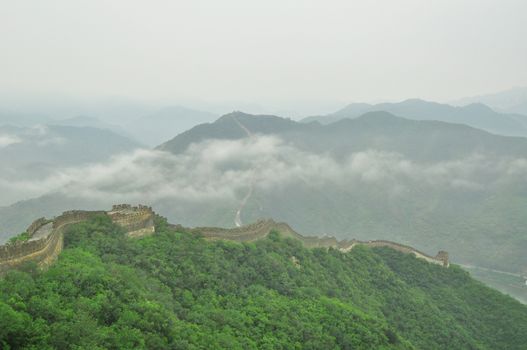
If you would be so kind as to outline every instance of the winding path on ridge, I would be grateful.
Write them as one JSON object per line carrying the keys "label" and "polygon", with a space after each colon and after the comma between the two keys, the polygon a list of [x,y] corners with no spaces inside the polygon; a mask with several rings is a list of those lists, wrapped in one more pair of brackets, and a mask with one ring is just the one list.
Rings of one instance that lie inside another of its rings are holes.
{"label": "winding path on ridge", "polygon": [[[241,219],[241,213],[246,204],[252,195],[253,191],[254,183],[254,179],[251,181],[249,190],[245,196],[242,200],[238,209],[235,216],[234,221],[236,227],[240,227],[244,224],[243,223]],[[232,117],[236,124],[246,133],[249,138],[253,137],[253,135],[251,131],[246,127],[233,115]]]}

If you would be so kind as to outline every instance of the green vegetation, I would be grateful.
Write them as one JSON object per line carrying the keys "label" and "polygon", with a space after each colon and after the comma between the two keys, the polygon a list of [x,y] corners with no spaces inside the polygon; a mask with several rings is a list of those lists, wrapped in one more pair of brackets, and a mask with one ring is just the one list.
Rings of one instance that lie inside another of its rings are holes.
{"label": "green vegetation", "polygon": [[12,237],[8,240],[8,244],[15,244],[16,242],[20,242],[29,240],[30,237],[28,232],[24,232]]}
{"label": "green vegetation", "polygon": [[[386,239],[411,245],[432,255],[439,250],[448,250],[453,261],[466,264],[523,274],[527,266],[525,255],[527,218],[523,210],[527,205],[527,188],[524,176],[507,176],[508,170],[502,170],[498,167],[506,159],[518,159],[521,163],[527,156],[527,139],[495,135],[463,125],[427,120],[423,121],[403,119],[385,112],[371,112],[356,119],[344,119],[330,125],[307,124],[270,116],[254,116],[240,113],[224,116],[214,123],[197,126],[158,147],[176,154],[182,153],[190,144],[209,139],[239,139],[247,136],[232,117],[256,134],[274,134],[304,152],[331,157],[342,165],[355,152],[375,151],[401,154],[404,161],[411,161],[416,166],[407,175],[390,177],[391,170],[406,163],[386,163],[387,176],[378,182],[356,181],[350,176],[349,182],[330,181],[318,186],[300,176],[278,190],[256,189],[244,208],[243,222],[252,222],[263,216],[286,222],[299,232],[306,234],[330,234],[342,239]],[[237,203],[227,201],[183,202],[178,198],[177,205],[167,200],[152,204],[158,211],[186,226],[220,226],[231,225]],[[409,105],[397,111],[413,111],[422,116],[420,104],[408,100]],[[383,159],[366,157],[367,169],[373,169],[377,163],[383,164]],[[445,171],[444,181],[432,180],[435,171]],[[468,180],[467,187],[451,184],[457,178]],[[465,178],[455,172],[469,173],[476,164],[478,170]],[[465,114],[454,108],[452,116],[453,120]],[[440,109],[433,112],[433,120],[444,112]],[[432,173],[425,171],[420,178],[418,169],[430,169]],[[454,164],[458,171],[447,171]],[[479,160],[472,159],[476,154]]]}
{"label": "green vegetation", "polygon": [[[158,148],[180,155],[191,144],[214,139],[238,140],[247,136],[236,120],[255,134],[276,135],[296,149],[345,164],[351,154],[375,150],[385,155],[394,152],[401,155],[401,163],[384,163],[383,157],[367,157],[357,169],[357,176],[344,176],[341,181],[313,181],[319,177],[293,176],[277,188],[255,187],[242,212],[243,222],[248,223],[267,217],[290,224],[296,231],[309,235],[331,234],[340,239],[386,239],[411,245],[431,255],[440,250],[447,250],[454,262],[526,275],[527,223],[527,183],[522,171],[512,170],[510,161],[517,159],[515,168],[522,169],[527,153],[527,138],[507,137],[487,133],[464,125],[402,119],[381,111],[354,119],[345,119],[331,125],[307,124],[272,116],[254,116],[238,113],[227,115],[213,123],[201,125],[182,133]],[[196,199],[192,198],[164,198],[147,203],[164,216],[185,226],[231,226],[241,198],[246,193],[244,188],[236,197]],[[71,208],[101,208],[111,206],[110,198],[105,203],[62,192],[0,208],[0,240],[7,234],[25,229],[33,218],[41,216],[52,217]],[[239,170],[249,166],[258,169],[259,159],[253,159],[256,163],[243,161],[223,164],[218,171]],[[362,181],[364,172],[373,168],[380,168],[379,174],[389,173],[376,182]],[[303,168],[294,152],[283,159],[290,158],[292,170]],[[402,172],[391,176],[391,170],[400,168]],[[408,170],[406,161],[411,161],[415,166]],[[173,169],[167,167],[166,172],[175,176]],[[433,119],[441,115],[439,110],[433,113]],[[334,171],[327,168],[328,175]]]}
{"label": "green vegetation", "polygon": [[228,349],[523,349],[527,343],[527,307],[473,280],[466,272],[455,266],[446,269],[388,249],[371,249],[359,247],[346,254],[330,249],[304,249],[298,241],[283,238],[277,233],[271,233],[267,239],[245,244],[221,241],[209,242],[195,235],[171,230],[163,219],[158,219],[156,235],[141,239],[128,239],[107,217],[101,216],[71,227],[65,234],[65,249],[55,264],[45,272],[38,272],[33,265],[21,271],[12,271],[0,280],[0,346],[4,349],[183,349],[223,348]]}

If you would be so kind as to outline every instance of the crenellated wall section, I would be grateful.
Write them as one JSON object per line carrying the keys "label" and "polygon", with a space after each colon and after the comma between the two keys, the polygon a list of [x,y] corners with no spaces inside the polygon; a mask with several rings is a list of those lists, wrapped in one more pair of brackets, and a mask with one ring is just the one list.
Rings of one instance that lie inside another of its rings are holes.
{"label": "crenellated wall section", "polygon": [[23,242],[17,242],[13,244],[5,245],[0,247],[0,275],[11,269],[17,267],[27,262],[33,261],[40,265],[45,266],[53,256],[56,251],[60,251],[62,248],[62,234],[59,232],[52,232],[51,234],[43,238],[36,240],[31,240]]}
{"label": "crenellated wall section", "polygon": [[200,234],[205,238],[211,240],[229,240],[241,242],[245,242],[252,241],[264,238],[272,231],[277,231],[283,236],[300,240],[305,247],[312,248],[318,247],[325,248],[332,248],[337,249],[343,252],[348,252],[358,245],[364,245],[370,247],[387,247],[406,254],[413,254],[418,258],[440,266],[449,267],[449,257],[447,252],[441,251],[434,257],[428,255],[412,247],[389,241],[383,240],[362,241],[356,240],[347,240],[339,241],[333,237],[314,237],[304,236],[296,232],[288,225],[284,223],[278,223],[271,220],[262,220],[246,226],[229,229],[209,227],[200,227],[189,229],[185,229],[191,232]]}
{"label": "crenellated wall section", "polygon": [[[96,215],[107,215],[117,224],[123,227],[129,237],[142,237],[155,233],[154,218],[155,214],[150,207],[142,206],[133,207],[126,204],[113,206],[112,211],[67,211],[52,220],[41,218],[34,221],[28,228],[29,240],[0,246],[0,275],[27,262],[34,262],[41,267],[49,266],[58,256],[62,250],[64,233],[69,225],[85,221]],[[278,231],[282,236],[300,240],[306,248],[333,248],[344,252],[348,252],[358,245],[364,245],[370,247],[388,247],[406,254],[414,254],[417,258],[446,267],[450,266],[448,252],[441,251],[435,256],[430,256],[412,247],[385,240],[362,241],[354,240],[347,240],[339,241],[333,237],[311,237],[301,235],[293,230],[289,225],[271,220],[261,220],[252,224],[230,229],[210,227],[185,228],[178,225],[171,225],[176,229],[181,229],[188,232],[201,235],[207,240],[228,240],[240,242],[247,242],[265,238],[271,231]]]}
{"label": "crenellated wall section", "polygon": [[43,217],[36,220],[28,227],[26,231],[29,235],[31,237],[43,226],[49,222],[50,221]]}
{"label": "crenellated wall section", "polygon": [[77,210],[67,211],[51,220],[40,218],[36,220],[30,225],[26,231],[30,238],[26,241],[20,241],[0,246],[0,276],[11,269],[19,267],[28,262],[35,262],[39,267],[43,268],[50,265],[58,256],[62,250],[64,232],[68,226],[85,221],[94,216],[99,215],[108,215],[117,224],[123,227],[130,237],[140,237],[155,233],[154,220],[155,213],[148,207],[141,206],[137,207],[133,207],[129,205],[121,205],[119,206],[114,206],[111,211],[85,211]]}
{"label": "crenellated wall section", "polygon": [[154,219],[154,213],[151,207],[140,205],[136,207],[133,207],[127,204],[122,204],[118,205],[114,205],[111,211],[107,212],[113,222],[123,227],[128,233],[129,237],[140,237],[153,234],[155,232]]}

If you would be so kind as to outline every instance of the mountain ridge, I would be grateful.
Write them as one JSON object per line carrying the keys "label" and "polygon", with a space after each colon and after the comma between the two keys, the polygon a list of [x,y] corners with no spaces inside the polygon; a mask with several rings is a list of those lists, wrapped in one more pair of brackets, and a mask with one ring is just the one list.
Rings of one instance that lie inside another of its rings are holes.
{"label": "mountain ridge", "polygon": [[[232,227],[237,210],[242,206],[241,222],[253,222],[262,216],[289,223],[297,232],[307,235],[328,233],[340,239],[379,240],[395,241],[429,253],[444,249],[449,251],[454,262],[522,274],[527,266],[524,255],[525,238],[520,228],[527,224],[523,209],[527,203],[527,188],[522,174],[527,152],[527,138],[496,135],[464,125],[433,121],[414,121],[378,111],[363,118],[344,120],[336,124],[301,123],[277,117],[261,117],[244,114],[228,115],[213,123],[199,125],[177,136],[154,153],[170,166],[159,169],[162,176],[158,179],[192,176],[194,165],[200,169],[213,169],[208,179],[189,179],[185,186],[197,181],[205,187],[233,189],[232,195],[207,198],[203,200],[168,194],[152,198],[147,204],[157,208],[160,214],[187,227],[202,226]],[[58,193],[0,209],[4,232],[14,233],[28,225],[27,218],[56,215],[69,208],[96,208],[111,205],[100,198],[95,201],[64,193]],[[224,141],[233,154],[222,152],[217,162],[208,157]],[[261,174],[274,181],[269,185],[263,182]],[[168,192],[182,190],[177,182]],[[184,171],[176,173],[171,163]],[[324,166],[312,168],[320,160]],[[237,122],[250,131],[250,137]],[[93,187],[104,194],[104,187]],[[248,201],[242,202],[249,192]]]}
{"label": "mountain ridge", "polygon": [[[416,140],[420,138],[424,144],[428,143],[436,149],[447,149],[452,147],[452,142],[459,144],[458,149],[463,154],[468,153],[461,148],[477,148],[488,149],[494,147],[501,150],[501,154],[522,155],[527,154],[527,138],[516,136],[510,136],[496,135],[464,124],[430,120],[415,120],[397,116],[389,112],[383,111],[366,112],[357,118],[346,118],[329,124],[296,122],[289,119],[265,115],[253,115],[239,112],[225,115],[212,123],[202,124],[191,129],[158,146],[156,149],[177,153],[183,152],[192,143],[196,143],[208,139],[229,139],[234,140],[246,137],[245,133],[236,125],[233,115],[255,134],[275,134],[284,137],[295,144],[310,150],[320,151],[322,146],[316,145],[316,139],[320,138],[324,142],[335,143],[332,133],[343,135],[347,133],[350,140],[345,141],[349,146],[353,141],[361,143],[363,149],[367,148],[373,138],[378,135],[403,142],[401,134],[391,135],[394,130],[386,128],[388,126],[399,126],[400,130],[406,129],[418,131],[426,136],[413,135]],[[443,132],[448,133],[449,140],[445,141],[433,136]],[[308,141],[298,141],[299,133],[310,135]],[[393,151],[397,151],[398,147],[392,144]],[[432,141],[439,143],[433,146]],[[363,129],[370,126],[375,128]]]}
{"label": "mountain ridge", "polygon": [[242,243],[206,239],[183,229],[171,227],[161,218],[156,219],[157,234],[130,240],[109,217],[97,216],[70,226],[65,234],[64,248],[57,262],[42,272],[29,265],[21,271],[9,271],[0,281],[1,345],[16,348],[58,348],[73,346],[86,348],[145,349],[189,348],[190,344],[204,348],[248,349],[301,347],[316,349],[336,348],[371,349],[505,349],[509,350],[522,349],[526,340],[527,307],[510,298],[475,281],[457,266],[443,268],[384,247],[371,248],[360,246],[345,254],[334,249],[305,248],[299,241],[284,237],[278,232],[272,232],[264,239]]}
{"label": "mountain ridge", "polygon": [[[0,246],[0,275],[12,269],[19,268],[25,264],[33,262],[42,268],[50,266],[58,257],[63,248],[64,235],[67,231],[69,226],[88,221],[95,216],[107,216],[126,231],[126,235],[133,238],[140,238],[154,234],[156,230],[153,218],[157,215],[151,208],[143,205],[133,206],[126,204],[113,205],[111,211],[101,211],[69,210],[52,219],[40,218],[32,222],[22,235],[27,236],[24,240],[17,240],[21,235],[13,237],[6,245]],[[231,229],[226,229],[215,227],[207,227],[185,228],[180,225],[168,225],[173,228],[200,235],[210,240],[221,240],[237,242],[247,242],[267,238],[272,231],[280,232],[284,236],[300,241],[304,246],[312,248],[332,248],[347,253],[357,246],[380,247],[387,247],[406,254],[411,254],[430,263],[437,264],[445,267],[449,267],[448,252],[440,251],[434,258],[412,247],[384,240],[362,241],[356,239],[339,241],[332,237],[303,236],[295,231],[286,223],[278,223],[270,219],[260,220],[255,223]]]}
{"label": "mountain ridge", "polygon": [[463,106],[453,106],[417,99],[409,99],[395,103],[365,104],[363,103],[351,104],[336,112],[323,116],[306,117],[300,121],[304,122],[317,121],[326,124],[345,118],[355,118],[367,112],[376,111],[385,111],[401,117],[418,120],[436,120],[453,123],[464,124],[490,132],[507,136],[527,136],[527,116],[516,114],[496,112],[488,106],[482,103],[476,102]]}
{"label": "mountain ridge", "polygon": [[451,102],[456,105],[464,105],[470,103],[479,102],[488,105],[497,110],[509,113],[516,113],[524,115],[527,115],[527,87],[517,87],[494,93],[485,94],[462,98]]}

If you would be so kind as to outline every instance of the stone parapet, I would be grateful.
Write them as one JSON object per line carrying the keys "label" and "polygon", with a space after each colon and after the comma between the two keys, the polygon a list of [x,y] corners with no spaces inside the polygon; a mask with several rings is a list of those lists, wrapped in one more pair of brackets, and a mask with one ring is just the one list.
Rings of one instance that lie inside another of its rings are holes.
{"label": "stone parapet", "polygon": [[[67,226],[87,220],[95,215],[108,215],[114,223],[123,227],[129,237],[141,237],[155,234],[154,215],[152,208],[140,205],[136,207],[126,204],[114,205],[111,211],[83,211],[79,210],[67,211],[52,220],[41,218],[36,220],[28,227],[27,231],[31,236],[36,235],[33,239],[0,246],[0,275],[8,270],[19,266],[28,261],[33,261],[43,268],[53,262],[62,250],[64,233]],[[300,235],[285,223],[278,223],[270,219],[258,221],[249,225],[230,229],[211,227],[201,227],[186,229],[178,225],[171,225],[177,229],[181,229],[200,235],[209,240],[228,240],[242,242],[253,241],[267,237],[270,232],[275,231],[286,237],[293,238],[301,241],[303,245],[309,248],[333,248],[344,252],[348,252],[358,245],[364,245],[370,247],[387,247],[406,254],[414,254],[417,258],[446,267],[450,266],[448,252],[440,251],[434,258],[412,247],[394,242],[383,240],[364,241],[352,240],[339,241],[333,237],[312,237]]]}
{"label": "stone parapet", "polygon": [[154,219],[155,214],[150,207],[142,206],[133,207],[130,205],[122,204],[113,207],[110,212],[102,211],[89,211],[75,210],[67,211],[51,220],[40,218],[36,220],[30,225],[26,231],[32,239],[25,241],[21,241],[0,246],[0,275],[11,269],[18,267],[29,261],[35,262],[42,268],[48,266],[55,260],[62,250],[63,244],[63,236],[66,228],[70,225],[85,221],[94,216],[99,215],[108,215],[117,224],[123,227],[130,237],[140,237],[150,235],[155,232]]}
{"label": "stone parapet", "polygon": [[29,237],[32,237],[35,233],[37,231],[43,226],[50,222],[47,219],[43,217],[34,221],[26,230],[27,234],[28,232]]}
{"label": "stone parapet", "polygon": [[252,241],[264,238],[272,231],[280,232],[283,236],[300,240],[307,248],[332,248],[337,249],[343,252],[348,252],[358,245],[364,245],[370,247],[387,247],[406,254],[413,254],[418,258],[445,267],[449,267],[449,258],[447,252],[441,251],[434,257],[428,255],[412,247],[394,242],[383,240],[362,241],[356,240],[345,240],[339,241],[333,237],[316,237],[304,236],[294,231],[290,226],[285,223],[279,223],[269,220],[261,220],[253,224],[230,229],[209,227],[199,227],[185,230],[195,233],[199,233],[205,238],[211,240],[229,240],[241,242]]}

